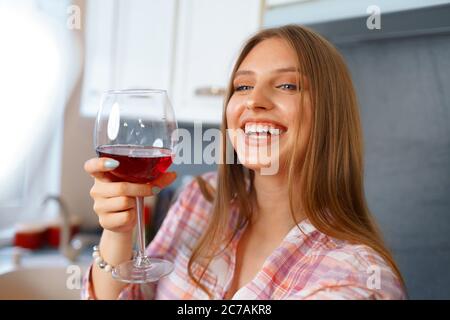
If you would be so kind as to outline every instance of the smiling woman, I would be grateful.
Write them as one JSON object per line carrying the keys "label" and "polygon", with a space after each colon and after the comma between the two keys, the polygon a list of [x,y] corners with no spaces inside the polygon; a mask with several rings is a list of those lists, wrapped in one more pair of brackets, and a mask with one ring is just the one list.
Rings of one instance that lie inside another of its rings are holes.
{"label": "smiling woman", "polygon": [[[245,128],[244,145],[233,144],[241,163],[247,168],[258,169],[262,165],[261,160],[268,164],[276,161],[286,164],[288,155],[287,148],[293,147],[293,132],[300,119],[305,132],[298,143],[302,146],[306,145],[306,138],[310,130],[311,118],[309,95],[302,95],[309,100],[304,103],[300,111],[301,92],[307,93],[304,80],[300,85],[300,73],[295,53],[289,47],[285,41],[279,38],[270,38],[257,44],[255,50],[251,50],[243,60],[235,74],[232,85],[234,92],[230,97],[226,110],[227,129]],[[270,163],[265,159],[264,154],[269,146],[274,151],[271,155]],[[276,149],[270,144],[279,143]],[[305,113],[300,117],[301,110]],[[281,167],[282,172],[287,168]]]}
{"label": "smiling woman", "polygon": [[[218,173],[210,173],[200,177],[187,186],[169,212],[161,228],[147,250],[149,255],[174,261],[175,269],[170,275],[148,286],[147,298],[161,299],[401,299],[406,297],[401,275],[372,218],[364,199],[362,140],[358,108],[352,82],[343,59],[334,47],[319,35],[304,27],[290,25],[259,32],[246,42],[235,64],[225,99],[222,127],[222,147],[230,140],[239,163],[228,163],[226,149],[222,149]],[[91,159],[86,164],[86,170],[97,177],[91,193],[98,207],[96,211],[105,229],[100,246],[104,260],[114,264],[129,258],[131,251],[131,232],[116,232],[133,225],[134,204],[120,199],[133,196],[133,192],[150,192],[148,187],[113,182],[107,179],[106,159]],[[84,296],[88,298],[112,298],[137,299],[144,298],[139,286],[118,284],[94,267],[85,280]],[[269,163],[261,160],[262,150],[268,147],[277,151],[270,154]],[[273,162],[280,162],[276,171],[269,174],[263,170]],[[162,188],[173,180],[169,175],[156,184]],[[125,212],[130,219],[116,219]]]}

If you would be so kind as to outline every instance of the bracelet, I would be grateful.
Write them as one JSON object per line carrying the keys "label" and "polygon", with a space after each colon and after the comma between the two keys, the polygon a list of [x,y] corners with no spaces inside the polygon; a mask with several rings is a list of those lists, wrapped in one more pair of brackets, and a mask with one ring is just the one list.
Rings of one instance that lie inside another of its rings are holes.
{"label": "bracelet", "polygon": [[[93,248],[93,251],[92,256],[94,259],[95,265],[96,263],[98,267],[104,271],[108,273],[112,271],[114,268],[115,267],[111,265],[106,262],[101,256],[100,252],[99,245],[95,245]],[[136,251],[133,251],[133,255],[132,258],[133,260],[136,256]]]}
{"label": "bracelet", "polygon": [[112,271],[114,267],[106,262],[101,256],[100,252],[99,245],[95,245],[93,248],[92,258],[93,256],[95,262],[99,268],[108,273]]}

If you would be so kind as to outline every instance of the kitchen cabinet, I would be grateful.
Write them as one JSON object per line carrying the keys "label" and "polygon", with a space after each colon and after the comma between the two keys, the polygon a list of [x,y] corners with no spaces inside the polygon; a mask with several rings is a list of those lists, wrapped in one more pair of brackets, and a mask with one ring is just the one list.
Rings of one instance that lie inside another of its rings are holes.
{"label": "kitchen cabinet", "polygon": [[169,89],[172,63],[173,30],[176,0],[130,0],[124,1],[96,0],[94,1],[87,1],[85,33],[85,62],[81,109],[82,114],[86,116],[94,116],[99,108],[102,93],[107,89],[152,88]]}
{"label": "kitchen cabinet", "polygon": [[244,40],[260,28],[263,1],[259,0],[151,0],[133,0],[121,1],[97,0],[88,2],[86,22],[86,53],[81,112],[87,116],[94,116],[98,108],[102,92],[108,89],[131,88],[158,88],[168,90],[179,122],[196,122],[219,123],[221,119],[223,98],[223,92],[227,84],[233,63]]}
{"label": "kitchen cabinet", "polygon": [[226,87],[234,61],[244,40],[259,29],[262,6],[261,0],[248,0],[244,1],[238,0],[215,1],[205,0],[193,0],[189,1],[180,1],[179,16],[177,33],[175,65],[175,74],[173,86],[173,99],[177,116],[183,121],[200,121],[212,123],[220,123],[223,104],[223,92]]}
{"label": "kitchen cabinet", "polygon": [[116,88],[147,88],[170,89],[173,36],[175,13],[175,0],[128,0],[118,2],[118,14],[117,19],[119,27],[115,31],[116,38],[115,45],[115,64],[114,68],[116,75],[114,84]]}

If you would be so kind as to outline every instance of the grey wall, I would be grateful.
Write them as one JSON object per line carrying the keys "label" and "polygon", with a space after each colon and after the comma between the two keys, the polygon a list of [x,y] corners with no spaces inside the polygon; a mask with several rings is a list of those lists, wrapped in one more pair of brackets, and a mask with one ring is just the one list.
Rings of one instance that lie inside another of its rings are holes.
{"label": "grey wall", "polygon": [[370,208],[377,218],[405,277],[411,298],[450,298],[450,92],[450,35],[440,35],[357,43],[340,47],[351,71],[360,103],[366,147],[366,192]]}
{"label": "grey wall", "polygon": [[[203,163],[203,157],[200,164],[194,164],[194,140],[192,140],[191,147],[191,160],[190,164],[173,164],[170,170],[176,171],[178,176],[187,176],[185,175],[193,176],[200,175],[203,173],[210,171],[214,171],[218,168],[216,164],[211,164],[211,165]],[[201,137],[196,135],[193,123],[179,123],[179,128],[185,129],[189,131],[191,137],[197,141],[200,141],[197,139],[202,139],[204,132],[211,128],[219,129],[221,124],[201,124]],[[204,152],[206,147],[212,143],[213,145],[218,147],[220,143],[213,141],[202,141],[202,152]],[[176,181],[176,187],[180,181]]]}

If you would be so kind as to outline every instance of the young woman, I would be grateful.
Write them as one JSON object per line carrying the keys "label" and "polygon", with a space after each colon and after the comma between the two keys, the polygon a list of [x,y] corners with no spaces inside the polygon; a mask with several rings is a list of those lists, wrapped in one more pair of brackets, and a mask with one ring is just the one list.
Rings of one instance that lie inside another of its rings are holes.
{"label": "young woman", "polygon": [[[362,136],[357,102],[351,79],[342,57],[332,45],[319,35],[304,27],[290,25],[259,32],[247,41],[234,67],[226,96],[222,127],[223,145],[227,144],[227,129],[233,129],[244,144],[235,143],[240,139],[230,139],[240,163],[226,164],[224,148],[218,171],[199,178],[186,187],[168,213],[162,226],[147,249],[149,255],[174,261],[175,269],[171,274],[157,282],[148,285],[146,298],[163,299],[404,299],[405,293],[400,272],[384,243],[367,207],[363,189],[363,159]],[[132,230],[135,224],[135,196],[148,196],[172,182],[177,175],[168,172],[151,186],[115,181],[108,172],[119,164],[110,159],[100,158],[87,161],[84,169],[96,179],[91,191],[95,211],[104,230],[99,247],[102,258],[112,266],[128,260],[132,254]],[[142,299],[143,291],[136,285],[127,285],[117,281],[94,265],[86,279],[83,293],[85,298],[112,299]],[[276,144],[278,152],[270,154],[269,161],[279,163],[277,173],[263,174],[268,165],[261,160],[261,149]]]}

